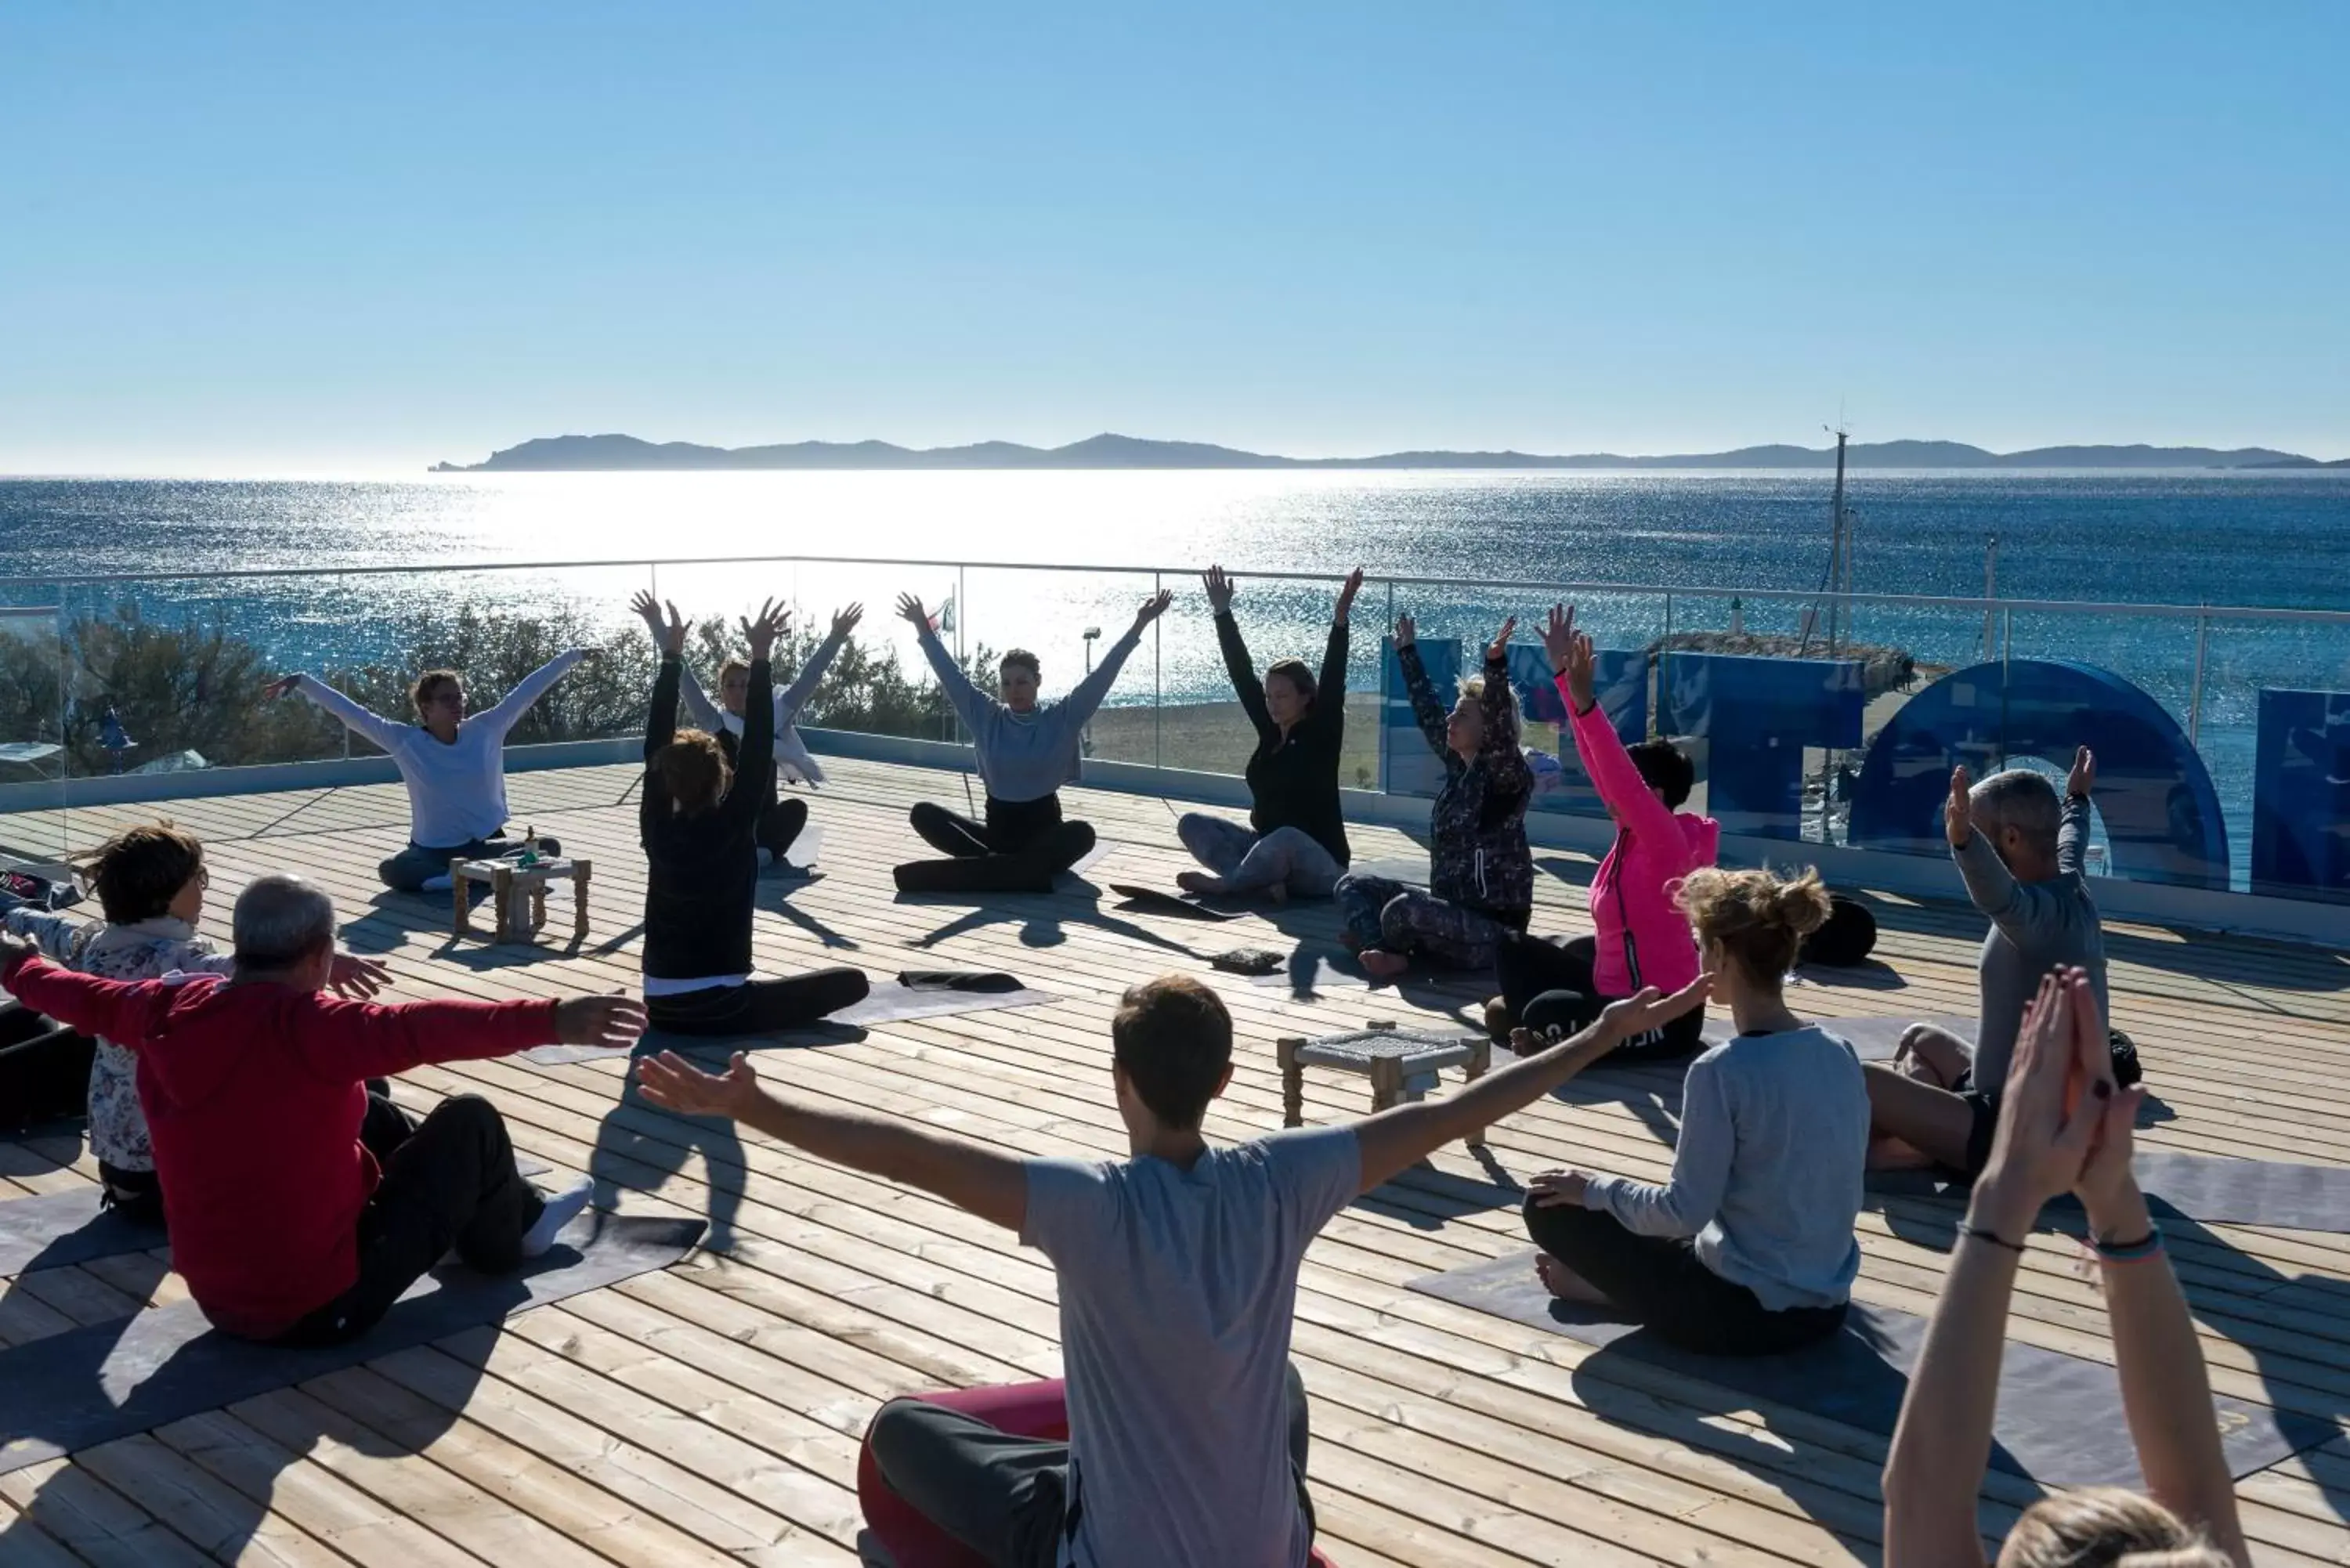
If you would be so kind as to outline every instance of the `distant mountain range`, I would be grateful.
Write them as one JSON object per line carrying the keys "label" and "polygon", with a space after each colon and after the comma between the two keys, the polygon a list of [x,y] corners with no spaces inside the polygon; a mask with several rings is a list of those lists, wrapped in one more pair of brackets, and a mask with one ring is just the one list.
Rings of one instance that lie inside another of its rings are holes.
{"label": "distant mountain range", "polygon": [[[1297,459],[1192,442],[1158,441],[1107,433],[1050,450],[997,441],[954,447],[910,449],[874,440],[849,443],[810,441],[728,449],[686,442],[650,442],[625,434],[539,438],[494,452],[484,463],[435,465],[436,472],[584,471],[791,470],[983,470],[1317,469],[1594,470],[1812,469],[1834,466],[1835,450],[1773,443],[1711,453],[1639,456],[1620,454],[1542,455],[1513,452],[1414,451],[1356,458]],[[1964,442],[1907,440],[1851,444],[1846,452],[1852,466],[1909,469],[2251,469],[2350,467],[2350,459],[2329,462],[2272,449],[2089,445],[2054,446],[1999,454]]]}

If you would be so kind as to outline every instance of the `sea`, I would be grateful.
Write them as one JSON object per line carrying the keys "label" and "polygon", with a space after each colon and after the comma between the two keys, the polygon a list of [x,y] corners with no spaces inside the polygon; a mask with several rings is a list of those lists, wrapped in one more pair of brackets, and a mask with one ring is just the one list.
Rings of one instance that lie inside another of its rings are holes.
{"label": "sea", "polygon": [[[1240,578],[1238,609],[1259,659],[1317,653],[1337,576],[1358,564],[1367,572],[1357,626],[1411,612],[1424,637],[1490,638],[1498,621],[1570,597],[1604,646],[1630,647],[1687,630],[1797,631],[1829,568],[1831,475],[1821,472],[1118,472],[448,474],[399,479],[0,479],[0,628],[38,637],[47,610],[224,621],[293,668],[343,664],[378,654],[409,620],[466,604],[521,615],[561,604],[617,628],[632,592],[651,587],[689,615],[735,614],[772,593],[820,618],[852,601],[866,606],[865,635],[913,656],[909,628],[889,615],[899,593],[917,594],[965,649],[1025,647],[1043,655],[1048,691],[1074,682],[1157,585],[1177,591],[1177,607],[1118,680],[1113,703],[1212,701],[1227,692],[1195,573],[1216,561]],[[1999,609],[1902,602],[1856,606],[1843,634],[1940,668],[1992,657],[2080,659],[2136,680],[2195,729],[2238,829],[2248,806],[2253,710],[2262,685],[2350,690],[2350,619],[2242,615],[2242,610],[2350,612],[2350,471],[1919,472],[1858,470],[1848,478],[1853,589],[1866,595],[2000,598]],[[1377,686],[1377,641],[1359,633],[1352,685]]]}

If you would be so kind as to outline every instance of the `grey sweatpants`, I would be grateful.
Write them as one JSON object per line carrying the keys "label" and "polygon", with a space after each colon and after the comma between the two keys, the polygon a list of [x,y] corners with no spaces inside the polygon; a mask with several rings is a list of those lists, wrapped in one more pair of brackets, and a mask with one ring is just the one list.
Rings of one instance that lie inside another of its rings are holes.
{"label": "grey sweatpants", "polygon": [[1224,882],[1227,891],[1244,895],[1281,885],[1294,897],[1327,898],[1344,869],[1327,848],[1300,829],[1285,826],[1260,836],[1246,825],[1211,815],[1192,813],[1178,818],[1177,832],[1187,852]]}

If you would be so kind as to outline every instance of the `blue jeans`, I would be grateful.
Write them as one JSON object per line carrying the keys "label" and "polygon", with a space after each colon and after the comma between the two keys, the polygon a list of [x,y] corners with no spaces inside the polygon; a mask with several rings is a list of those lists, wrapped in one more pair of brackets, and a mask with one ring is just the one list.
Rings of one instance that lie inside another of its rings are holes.
{"label": "blue jeans", "polygon": [[1224,883],[1224,890],[1241,895],[1284,885],[1293,897],[1328,898],[1344,869],[1327,848],[1298,828],[1284,826],[1261,836],[1246,825],[1196,812],[1178,818],[1177,832],[1186,850]]}
{"label": "blue jeans", "polygon": [[[479,839],[447,848],[426,847],[411,842],[406,849],[379,864],[379,877],[386,887],[400,892],[420,893],[428,878],[448,877],[452,860],[495,858],[521,849],[521,837],[502,836],[487,840]],[[557,846],[546,835],[538,836],[542,849],[552,854]]]}

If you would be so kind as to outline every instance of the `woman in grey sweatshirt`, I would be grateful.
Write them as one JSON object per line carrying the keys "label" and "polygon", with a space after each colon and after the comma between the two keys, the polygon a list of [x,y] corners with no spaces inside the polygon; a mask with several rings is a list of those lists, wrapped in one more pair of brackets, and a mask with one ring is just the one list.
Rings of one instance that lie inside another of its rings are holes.
{"label": "woman in grey sweatshirt", "polygon": [[1860,1064],[1848,1043],[1793,1013],[1781,990],[1804,937],[1825,921],[1831,906],[1815,871],[1787,880],[1767,871],[1704,868],[1687,877],[1678,897],[1692,923],[1716,999],[1728,1002],[1738,1033],[1694,1059],[1686,1077],[1681,1124],[1671,1177],[1663,1186],[1574,1170],[1551,1171],[1531,1182],[1524,1222],[1544,1254],[1538,1264],[1544,1283],[1560,1298],[1617,1309],[1683,1347],[1714,1355],[1761,1355],[1788,1350],[1826,1336],[1842,1327],[1860,1256],[1853,1227],[1862,1201],[1870,1108]]}
{"label": "woman in grey sweatshirt", "polygon": [[987,791],[983,821],[975,821],[929,802],[917,803],[909,815],[916,834],[947,858],[901,864],[892,873],[900,892],[1050,891],[1055,877],[1092,850],[1096,834],[1087,823],[1064,820],[1057,790],[1079,775],[1082,732],[1146,629],[1168,606],[1172,595],[1163,590],[1143,602],[1129,630],[1107,650],[1097,667],[1064,699],[1039,702],[1040,665],[1033,652],[1011,649],[1000,663],[1001,698],[979,692],[942,643],[920,599],[901,595],[898,613],[915,627],[924,655],[973,742],[976,768]]}

